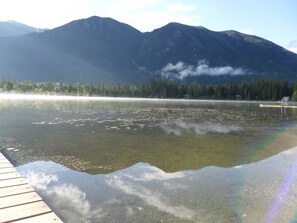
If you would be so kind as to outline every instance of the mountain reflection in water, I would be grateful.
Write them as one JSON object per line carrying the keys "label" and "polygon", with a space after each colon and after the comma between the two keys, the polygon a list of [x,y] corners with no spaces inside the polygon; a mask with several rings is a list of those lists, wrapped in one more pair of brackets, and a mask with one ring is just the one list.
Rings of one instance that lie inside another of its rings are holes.
{"label": "mountain reflection in water", "polygon": [[149,164],[139,163],[128,168],[107,174],[92,175],[71,170],[53,162],[37,161],[17,167],[18,169],[27,180],[66,222],[202,222],[294,222],[294,218],[297,208],[297,147],[264,160],[254,163],[227,168],[209,167],[194,171],[183,171],[172,173],[167,173]]}

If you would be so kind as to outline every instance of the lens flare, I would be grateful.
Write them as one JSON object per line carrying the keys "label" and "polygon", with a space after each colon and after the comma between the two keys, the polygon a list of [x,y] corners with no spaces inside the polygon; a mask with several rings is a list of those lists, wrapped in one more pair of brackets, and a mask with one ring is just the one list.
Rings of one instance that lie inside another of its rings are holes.
{"label": "lens flare", "polygon": [[[264,156],[267,150],[271,149],[277,145],[277,147],[285,147],[292,148],[297,146],[297,138],[295,133],[297,128],[297,123],[289,123],[289,124],[282,126],[280,130],[274,132],[267,137],[258,144],[250,155],[248,156],[247,163],[249,163],[258,158]],[[276,222],[275,219],[281,212],[283,207],[282,206],[284,201],[289,198],[292,188],[297,182],[297,159],[291,163],[290,169],[282,180],[279,188],[275,197],[273,201],[267,208],[267,212],[263,212],[263,223],[269,223]],[[236,218],[236,222],[246,222],[247,213],[245,213],[244,197],[243,196],[247,178],[249,174],[248,169],[243,165],[241,168],[240,183],[235,189],[233,186],[233,193],[237,194],[230,203],[233,207],[234,213]],[[290,223],[297,222],[297,210],[291,221],[287,221]]]}
{"label": "lens flare", "polygon": [[296,180],[297,162],[295,162],[292,167],[288,174],[284,179],[282,184],[277,195],[268,212],[265,218],[264,223],[269,223],[273,222],[274,218],[280,213],[282,202],[282,201],[287,199],[290,194],[290,193],[292,186]]}

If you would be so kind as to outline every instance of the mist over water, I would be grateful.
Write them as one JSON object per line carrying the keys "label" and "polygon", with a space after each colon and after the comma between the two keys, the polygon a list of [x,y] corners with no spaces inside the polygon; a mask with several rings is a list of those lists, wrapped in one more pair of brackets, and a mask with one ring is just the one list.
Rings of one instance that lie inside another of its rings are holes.
{"label": "mist over water", "polygon": [[[297,110],[288,110],[284,114],[278,109],[259,108],[259,103],[245,102],[199,101],[181,100],[155,100],[98,98],[94,100],[82,99],[35,99],[31,95],[32,99],[0,99],[0,146],[19,166],[18,168],[30,183],[49,203],[66,222],[208,222],[262,222],[266,219],[278,222],[289,219],[295,207],[296,201],[294,196],[287,196],[296,189],[293,185],[295,177],[291,170],[296,157],[297,133]],[[288,200],[278,201],[278,192]],[[283,191],[279,191],[282,185],[289,185]],[[289,180],[285,184],[285,175]],[[284,210],[286,214],[279,214]]]}

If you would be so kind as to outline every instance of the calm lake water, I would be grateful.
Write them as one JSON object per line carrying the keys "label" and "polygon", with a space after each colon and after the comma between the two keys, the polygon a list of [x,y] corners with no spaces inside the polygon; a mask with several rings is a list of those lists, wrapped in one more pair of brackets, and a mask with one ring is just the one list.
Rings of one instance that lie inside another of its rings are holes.
{"label": "calm lake water", "polygon": [[94,99],[49,98],[0,96],[0,146],[11,158],[21,173],[65,222],[252,222],[295,222],[297,218],[297,109],[260,108],[259,103],[247,102],[170,100],[115,99],[101,98]]}

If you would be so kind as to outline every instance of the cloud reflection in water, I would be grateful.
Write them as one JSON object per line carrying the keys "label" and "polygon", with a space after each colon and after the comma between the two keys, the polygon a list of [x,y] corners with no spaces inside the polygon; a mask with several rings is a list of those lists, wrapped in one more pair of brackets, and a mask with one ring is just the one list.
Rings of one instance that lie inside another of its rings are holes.
{"label": "cloud reflection in water", "polygon": [[227,134],[233,132],[238,132],[242,130],[242,128],[238,126],[231,125],[213,124],[199,124],[187,123],[181,120],[178,120],[172,124],[164,124],[160,125],[161,129],[165,131],[168,135],[172,133],[178,136],[186,132],[194,132],[198,135],[200,135],[208,133],[214,133]]}
{"label": "cloud reflection in water", "polygon": [[183,172],[171,173],[167,173],[155,167],[151,166],[147,164],[138,165],[138,173],[130,173],[126,174],[120,173],[112,174],[105,182],[111,187],[130,195],[135,196],[143,200],[145,204],[152,206],[156,208],[161,211],[166,212],[175,216],[182,219],[191,220],[195,215],[195,211],[182,205],[173,205],[174,202],[170,202],[170,198],[165,196],[157,190],[153,190],[146,186],[142,186],[139,182],[157,181],[158,182],[163,181],[167,181],[173,179],[178,179],[182,178],[186,176]]}
{"label": "cloud reflection in water", "polygon": [[[58,183],[59,179],[57,175],[42,173],[32,172],[30,171],[25,177],[29,183],[33,187],[44,196],[49,198],[52,206],[60,210],[61,214],[67,219],[67,222],[92,222],[91,218],[92,219],[99,219],[104,216],[101,208],[92,209],[90,202],[86,199],[86,193],[82,192],[77,186],[70,184],[64,183],[59,185]],[[57,184],[52,184],[56,182]]]}

